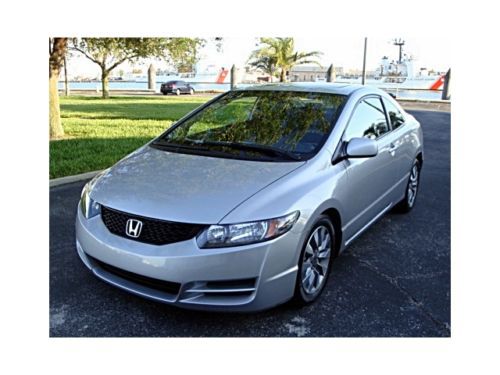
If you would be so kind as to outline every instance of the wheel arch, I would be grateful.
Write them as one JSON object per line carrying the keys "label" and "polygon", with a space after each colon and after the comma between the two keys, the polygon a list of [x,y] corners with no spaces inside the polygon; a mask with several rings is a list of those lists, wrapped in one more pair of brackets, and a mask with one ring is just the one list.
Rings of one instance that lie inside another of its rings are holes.
{"label": "wheel arch", "polygon": [[420,169],[423,165],[423,152],[421,151],[420,150],[416,156],[417,161],[418,160],[420,164]]}
{"label": "wheel arch", "polygon": [[342,224],[340,212],[335,208],[331,207],[322,212],[322,215],[325,215],[329,217],[333,225],[335,230],[335,234],[337,238],[335,240],[335,254],[336,256],[340,253],[342,241],[343,241],[342,234]]}

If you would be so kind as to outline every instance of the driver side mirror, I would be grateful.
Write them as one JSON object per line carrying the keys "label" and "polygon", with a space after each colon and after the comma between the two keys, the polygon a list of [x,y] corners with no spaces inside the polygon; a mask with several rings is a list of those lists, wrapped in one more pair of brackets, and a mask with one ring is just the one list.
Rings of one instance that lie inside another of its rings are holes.
{"label": "driver side mirror", "polygon": [[346,150],[347,158],[364,158],[376,156],[378,153],[378,146],[376,141],[372,139],[366,138],[352,138],[347,144]]}

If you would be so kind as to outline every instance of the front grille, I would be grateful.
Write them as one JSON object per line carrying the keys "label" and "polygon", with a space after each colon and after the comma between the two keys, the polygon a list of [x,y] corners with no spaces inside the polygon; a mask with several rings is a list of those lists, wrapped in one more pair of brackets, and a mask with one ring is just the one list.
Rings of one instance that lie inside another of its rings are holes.
{"label": "front grille", "polygon": [[[148,218],[119,211],[103,206],[101,206],[101,214],[104,224],[111,233],[133,240],[156,245],[163,245],[188,240],[193,238],[202,230],[206,227],[205,225],[174,222]],[[128,219],[135,219],[142,222],[142,228],[139,237],[134,238],[126,234],[126,228]]]}
{"label": "front grille", "polygon": [[153,278],[133,273],[113,266],[103,262],[86,254],[88,258],[103,270],[121,278],[149,288],[175,295],[177,295],[180,289],[181,285],[180,283],[171,282]]}

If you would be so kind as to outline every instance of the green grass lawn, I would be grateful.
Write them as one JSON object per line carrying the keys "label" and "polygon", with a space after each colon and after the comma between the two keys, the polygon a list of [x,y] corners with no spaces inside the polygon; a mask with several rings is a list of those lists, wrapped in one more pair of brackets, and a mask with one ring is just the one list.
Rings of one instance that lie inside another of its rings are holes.
{"label": "green grass lawn", "polygon": [[66,139],[50,141],[50,178],[54,178],[107,168],[128,154],[164,131],[176,120],[208,100],[210,96],[187,96],[115,97],[105,100],[97,97],[82,96],[61,97],[61,115]]}

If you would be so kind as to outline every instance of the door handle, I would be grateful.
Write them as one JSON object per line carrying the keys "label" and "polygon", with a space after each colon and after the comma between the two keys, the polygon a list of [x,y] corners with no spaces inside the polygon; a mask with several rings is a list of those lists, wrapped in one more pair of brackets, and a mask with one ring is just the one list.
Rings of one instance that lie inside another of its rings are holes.
{"label": "door handle", "polygon": [[395,151],[397,150],[398,146],[397,146],[393,143],[391,143],[388,150],[392,157],[393,156],[395,155]]}

